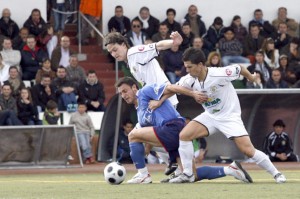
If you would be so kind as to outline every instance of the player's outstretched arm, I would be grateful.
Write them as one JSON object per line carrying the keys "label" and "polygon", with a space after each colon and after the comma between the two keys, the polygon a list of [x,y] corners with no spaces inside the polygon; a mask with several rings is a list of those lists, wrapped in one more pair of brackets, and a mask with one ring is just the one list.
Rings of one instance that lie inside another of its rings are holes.
{"label": "player's outstretched arm", "polygon": [[158,51],[165,50],[170,48],[174,45],[175,45],[179,46],[182,42],[183,40],[180,34],[176,31],[177,32],[172,32],[170,36],[171,39],[165,40],[160,41],[156,43],[156,47]]}
{"label": "player's outstretched arm", "polygon": [[240,66],[241,68],[241,73],[240,74],[244,76],[246,78],[251,82],[255,82],[256,80],[256,73],[252,74],[248,71],[248,69],[242,66]]}
{"label": "player's outstretched arm", "polygon": [[192,97],[194,98],[196,102],[201,103],[206,102],[208,100],[208,96],[204,93],[198,91],[194,91],[179,85],[172,84],[167,86],[164,92],[164,95],[167,94],[171,93],[176,94],[176,93]]}

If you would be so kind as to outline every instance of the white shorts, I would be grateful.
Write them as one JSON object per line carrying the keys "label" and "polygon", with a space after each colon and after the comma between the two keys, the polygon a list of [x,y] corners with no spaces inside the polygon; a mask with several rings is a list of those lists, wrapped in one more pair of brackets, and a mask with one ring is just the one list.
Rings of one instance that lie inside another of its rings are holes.
{"label": "white shorts", "polygon": [[240,116],[232,117],[233,118],[216,119],[211,117],[205,112],[200,115],[193,119],[193,120],[198,122],[202,124],[207,128],[209,135],[220,132],[224,134],[226,137],[230,139],[236,137],[247,136],[248,134],[242,121]]}

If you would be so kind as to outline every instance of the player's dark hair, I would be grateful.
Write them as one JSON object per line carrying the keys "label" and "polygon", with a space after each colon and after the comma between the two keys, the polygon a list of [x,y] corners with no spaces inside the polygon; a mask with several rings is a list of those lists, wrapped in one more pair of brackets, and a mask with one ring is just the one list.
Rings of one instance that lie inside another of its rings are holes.
{"label": "player's dark hair", "polygon": [[131,88],[134,84],[138,90],[138,87],[139,89],[138,84],[133,78],[129,77],[124,77],[122,78],[121,78],[117,81],[116,86],[117,88],[124,84],[126,84],[130,86]]}
{"label": "player's dark hair", "polygon": [[186,50],[185,51],[183,55],[183,61],[189,61],[193,64],[198,64],[202,63],[204,65],[206,61],[206,58],[202,50],[197,48],[196,48],[191,47]]}
{"label": "player's dark hair", "polygon": [[169,12],[171,12],[175,15],[173,16],[176,16],[176,10],[172,8],[168,8],[170,9],[167,9],[166,14],[167,16]]}
{"label": "player's dark hair", "polygon": [[117,32],[110,32],[112,33],[108,33],[105,37],[104,39],[105,41],[105,46],[107,46],[109,44],[117,44],[122,45],[124,43],[127,47],[128,48],[130,47],[126,38],[127,37],[124,37],[121,33]]}

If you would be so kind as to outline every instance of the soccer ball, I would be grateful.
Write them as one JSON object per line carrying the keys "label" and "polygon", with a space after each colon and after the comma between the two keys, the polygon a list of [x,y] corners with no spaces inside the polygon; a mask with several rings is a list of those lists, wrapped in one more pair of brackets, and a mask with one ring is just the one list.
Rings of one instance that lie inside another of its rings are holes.
{"label": "soccer ball", "polygon": [[110,184],[115,185],[121,184],[124,180],[126,175],[126,171],[124,165],[123,167],[120,163],[114,162],[111,163],[107,165],[106,166],[104,170],[104,177],[106,182]]}

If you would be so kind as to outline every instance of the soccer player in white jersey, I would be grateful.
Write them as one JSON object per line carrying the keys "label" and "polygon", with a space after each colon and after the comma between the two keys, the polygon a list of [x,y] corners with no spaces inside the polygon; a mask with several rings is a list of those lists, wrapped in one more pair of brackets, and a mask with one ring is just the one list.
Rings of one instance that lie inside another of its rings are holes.
{"label": "soccer player in white jersey", "polygon": [[182,175],[170,180],[171,183],[177,183],[194,182],[194,177],[192,168],[193,154],[193,147],[192,140],[196,138],[208,136],[219,132],[223,133],[226,137],[233,140],[241,152],[254,161],[259,166],[264,169],[272,175],[277,183],[284,183],[286,180],[285,176],[278,171],[269,159],[267,155],[260,151],[254,148],[252,143],[241,119],[241,110],[239,100],[236,92],[231,82],[242,75],[250,81],[255,81],[255,75],[251,74],[247,69],[236,64],[225,67],[213,67],[209,68],[205,66],[205,56],[201,50],[193,48],[189,48],[184,52],[183,59],[186,70],[189,74],[181,78],[178,84],[194,91],[205,92],[208,97],[206,101],[199,100],[205,110],[204,113],[201,114],[188,123],[180,133],[180,137],[179,152],[184,171]]}

